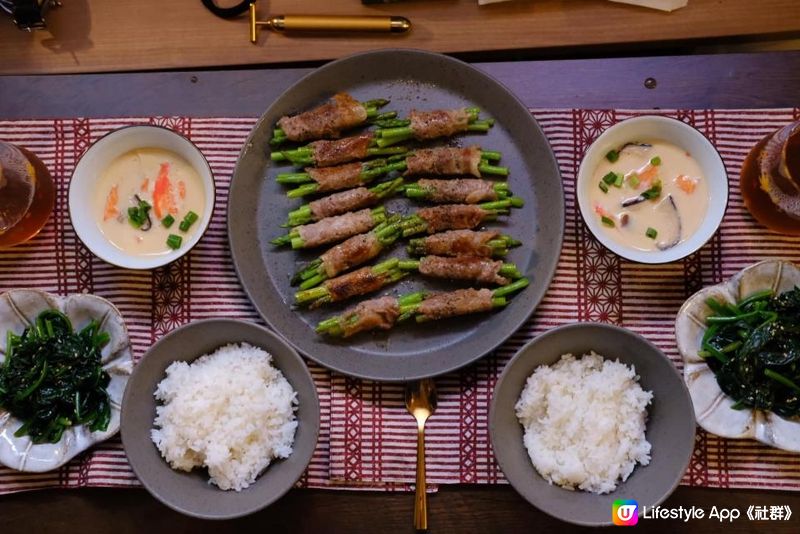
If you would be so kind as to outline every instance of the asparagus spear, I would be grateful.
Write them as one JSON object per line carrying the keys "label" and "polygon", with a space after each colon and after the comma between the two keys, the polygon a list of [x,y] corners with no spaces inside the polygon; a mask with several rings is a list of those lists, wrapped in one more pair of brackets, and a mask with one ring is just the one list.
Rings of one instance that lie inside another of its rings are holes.
{"label": "asparagus spear", "polygon": [[[403,153],[384,159],[376,159],[362,163],[362,181],[366,182],[393,171],[405,171],[407,167],[406,157],[408,153]],[[299,187],[290,191],[286,194],[291,198],[297,198],[315,192],[319,187],[308,172],[300,173],[281,173],[277,175],[276,182],[283,184],[301,185]],[[484,174],[508,176],[510,171],[507,167],[494,165],[490,162],[499,161],[502,155],[499,151],[481,150],[481,161],[478,166],[479,171]]]}
{"label": "asparagus spear", "polygon": [[[367,190],[374,195],[369,203],[337,213],[332,213],[329,215],[339,215],[353,209],[360,209],[370,205],[374,205],[377,201],[387,197],[400,190],[404,182],[402,178],[396,178],[396,179],[378,184]],[[312,209],[311,203],[307,203],[289,213],[287,221],[283,227],[292,227],[319,220],[315,216]],[[342,191],[329,196],[341,195]]]}
{"label": "asparagus spear", "polygon": [[[318,285],[327,279],[328,275],[326,267],[323,263],[323,258],[319,257],[308,264],[294,275],[291,281],[292,285],[298,285],[301,290],[309,289]],[[400,219],[400,215],[394,215],[374,228],[371,232],[376,238],[382,249],[386,248],[395,242],[399,237],[401,233],[398,223]],[[364,262],[368,261],[371,257],[362,259]],[[354,267],[358,265],[356,262],[349,266]],[[354,239],[360,236],[354,236]]]}
{"label": "asparagus spear", "polygon": [[[479,171],[483,174],[506,176],[510,174],[508,167],[493,165],[492,162],[496,162],[501,159],[502,153],[498,151],[481,150],[481,160],[478,166]],[[406,157],[414,153],[390,157],[387,161],[391,164],[395,164],[394,170],[404,171],[406,168]]]}
{"label": "asparagus spear", "polygon": [[[410,125],[410,120],[400,120],[380,121],[378,130],[376,130],[377,144],[380,147],[387,147],[407,140],[413,138],[414,132]],[[479,120],[480,109],[476,108],[468,108],[469,120],[467,131],[476,132],[486,132],[494,125],[494,119]]]}
{"label": "asparagus spear", "polygon": [[[339,278],[346,277],[350,277],[360,272],[358,270],[327,281],[323,285],[299,291],[295,293],[295,300],[298,305],[315,307],[335,301],[344,300],[333,295],[329,289],[329,285]],[[398,268],[399,259],[393,258],[378,264],[371,267],[364,267],[363,270],[370,270],[372,275],[379,275],[381,278],[381,286],[383,287],[404,278],[408,273]],[[348,298],[362,293],[357,288],[350,292],[343,298]]]}
{"label": "asparagus spear", "polygon": [[[306,244],[300,236],[299,229],[301,227],[294,227],[290,232],[282,236],[280,236],[270,241],[273,245],[280,246],[290,245],[294,249],[306,248]],[[387,217],[384,206],[380,206],[371,211],[373,219],[376,225],[385,221]]]}
{"label": "asparagus spear", "polygon": [[[319,189],[320,185],[312,179],[310,173],[282,173],[277,175],[276,182],[283,184],[302,184],[286,193],[289,198],[297,198],[315,193]],[[390,163],[383,159],[378,159],[362,163],[362,170],[359,176],[361,183],[368,183],[394,170],[401,170],[405,168],[405,162],[394,162]]]}
{"label": "asparagus spear", "polygon": [[[514,239],[508,235],[501,235],[494,239],[488,241],[486,245],[491,248],[493,257],[501,257],[507,254],[509,248],[521,245],[521,242]],[[426,238],[414,238],[409,240],[408,244],[406,248],[409,254],[415,256],[422,256],[428,254],[426,242]]]}
{"label": "asparagus spear", "polygon": [[[270,157],[272,161],[279,162],[288,161],[297,166],[302,167],[315,165],[316,163],[312,147],[309,145],[289,150],[271,152]],[[367,149],[367,156],[385,156],[405,154],[408,150],[406,147],[390,147],[382,148],[375,146]]]}
{"label": "asparagus spear", "polygon": [[[394,324],[401,323],[413,317],[420,323],[428,321],[426,317],[417,313],[419,306],[429,295],[424,292],[416,292],[396,298],[400,313]],[[320,322],[315,329],[317,333],[337,337],[343,337],[347,326],[354,326],[359,320],[358,315],[346,312],[344,314],[328,318]],[[521,278],[513,283],[494,290],[492,302],[494,308],[504,307],[508,301],[506,297],[526,287],[529,283],[528,278]]]}
{"label": "asparagus spear", "polygon": [[[335,337],[340,337],[344,336],[347,326],[353,326],[359,319],[358,315],[346,312],[343,314],[329,318],[320,322],[315,329],[317,333],[324,334]],[[426,296],[426,292],[416,292],[398,297],[396,301],[401,314],[397,321],[401,320],[404,309],[411,309],[415,304],[419,304]]]}
{"label": "asparagus spear", "polygon": [[[520,208],[524,206],[524,199],[513,196],[513,194],[509,189],[507,182],[498,182],[492,185],[498,200],[510,199],[511,203],[511,207]],[[408,184],[404,189],[404,192],[407,197],[416,200],[426,200],[436,192],[431,188],[422,186],[417,183]]]}
{"label": "asparagus spear", "polygon": [[[498,274],[512,280],[518,279],[522,277],[522,273],[518,269],[514,263],[504,263],[501,267]],[[399,269],[407,271],[415,271],[419,269],[420,264],[420,260],[401,260],[398,265]]]}
{"label": "asparagus spear", "polygon": [[[476,205],[484,211],[484,215],[482,221],[491,221],[497,219],[498,215],[508,214],[512,203],[510,199],[502,200],[484,203]],[[428,223],[417,214],[411,214],[403,219],[400,223],[403,237],[406,237],[427,231],[428,227]]]}
{"label": "asparagus spear", "polygon": [[[492,304],[494,309],[504,307],[508,302],[507,296],[523,289],[529,285],[529,280],[526,278],[519,278],[519,279],[508,285],[497,288],[492,292]],[[413,304],[408,306],[406,313],[412,314],[416,311],[420,304]],[[429,319],[423,315],[415,314],[415,320],[419,323],[427,322]]]}
{"label": "asparagus spear", "polygon": [[[396,117],[397,113],[395,112],[391,112],[379,113],[379,109],[389,103],[389,100],[385,99],[375,99],[360,103],[365,109],[367,113],[367,122],[388,120]],[[280,127],[276,127],[273,131],[273,136],[270,140],[270,145],[275,146],[280,145],[289,140],[288,139],[285,133]]]}

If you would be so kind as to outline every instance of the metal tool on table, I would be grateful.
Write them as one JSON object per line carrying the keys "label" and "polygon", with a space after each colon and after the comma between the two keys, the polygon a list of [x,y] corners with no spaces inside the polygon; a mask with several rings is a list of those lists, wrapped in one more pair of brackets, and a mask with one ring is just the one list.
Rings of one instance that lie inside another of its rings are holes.
{"label": "metal tool on table", "polygon": [[283,15],[271,16],[266,20],[258,20],[255,3],[250,3],[249,7],[250,27],[250,42],[256,44],[261,26],[276,31],[323,32],[368,32],[405,33],[411,30],[411,23],[407,18],[399,16],[366,16],[356,15],[352,16],[330,15]]}
{"label": "metal tool on table", "polygon": [[417,446],[417,459],[414,516],[414,527],[418,530],[427,530],[427,503],[424,430],[426,421],[435,412],[437,405],[437,394],[434,381],[430,379],[424,379],[417,382],[407,384],[405,392],[405,402],[407,410],[413,415],[417,422],[418,431]]}

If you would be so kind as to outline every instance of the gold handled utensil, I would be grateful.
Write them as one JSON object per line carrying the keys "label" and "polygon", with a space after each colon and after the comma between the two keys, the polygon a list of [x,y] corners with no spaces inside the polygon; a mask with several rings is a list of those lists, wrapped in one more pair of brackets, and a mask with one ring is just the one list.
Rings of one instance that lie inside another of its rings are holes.
{"label": "gold handled utensil", "polygon": [[424,430],[427,419],[433,414],[437,406],[437,394],[434,381],[430,379],[424,379],[417,382],[407,384],[405,391],[405,403],[407,409],[416,420],[418,432],[417,439],[417,453],[416,484],[414,514],[414,527],[418,530],[427,530],[427,503]]}
{"label": "gold handled utensil", "polygon": [[397,16],[352,16],[330,15],[285,15],[271,16],[266,20],[258,20],[255,3],[250,3],[249,7],[250,29],[250,43],[257,43],[260,28],[264,27],[276,31],[333,32],[371,32],[404,33],[410,31],[412,25],[408,18]]}

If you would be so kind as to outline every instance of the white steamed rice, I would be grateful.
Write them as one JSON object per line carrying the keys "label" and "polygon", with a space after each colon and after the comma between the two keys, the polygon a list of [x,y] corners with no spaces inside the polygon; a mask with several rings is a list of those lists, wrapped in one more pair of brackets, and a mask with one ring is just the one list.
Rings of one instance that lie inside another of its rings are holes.
{"label": "white steamed rice", "polygon": [[224,346],[211,354],[200,357],[192,363],[174,362],[166,369],[166,377],[158,385],[154,396],[164,404],[158,407],[151,438],[172,469],[190,471],[195,467],[207,467],[211,482],[224,490],[232,489],[239,491],[248,487],[274,458],[286,458],[291,454],[297,422],[295,417],[296,393],[280,371],[272,366],[272,356],[264,350],[243,343]]}
{"label": "white steamed rice", "polygon": [[645,439],[646,407],[652,400],[652,392],[645,392],[638,383],[638,378],[633,368],[591,352],[578,359],[570,354],[563,355],[560,361],[551,366],[540,366],[529,378],[515,407],[517,416],[524,429],[524,443],[535,468],[547,481],[569,489],[579,489],[601,494],[613,491],[620,480],[625,482],[637,463],[644,465],[649,464],[651,444]]}

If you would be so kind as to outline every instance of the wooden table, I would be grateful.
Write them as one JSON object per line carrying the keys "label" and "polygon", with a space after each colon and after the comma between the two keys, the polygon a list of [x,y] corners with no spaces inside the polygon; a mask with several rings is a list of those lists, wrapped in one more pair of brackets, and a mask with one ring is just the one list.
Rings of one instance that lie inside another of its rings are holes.
{"label": "wooden table", "polygon": [[350,35],[346,37],[286,35],[264,32],[257,47],[248,43],[248,25],[246,19],[220,20],[204,9],[199,0],[63,0],[63,7],[52,11],[48,18],[50,31],[25,34],[0,18],[0,73],[40,73],[122,71],[174,68],[189,68],[325,60],[365,50],[383,47],[408,47],[459,53],[499,51],[528,50],[552,50],[565,47],[580,47],[591,55],[619,44],[626,50],[639,50],[645,45],[712,38],[800,36],[800,3],[796,0],[691,0],[686,8],[668,13],[600,0],[521,0],[479,7],[476,0],[421,0],[378,6],[362,6],[358,0],[275,0],[259,3],[259,14],[311,13],[318,14],[399,14],[411,18],[415,28],[409,35]]}
{"label": "wooden table", "polygon": [[[512,88],[529,107],[622,107],[645,108],[672,107],[770,107],[797,106],[800,89],[800,51],[754,55],[731,55],[541,62],[494,63],[477,65]],[[210,523],[183,517],[159,504],[143,490],[91,489],[70,491],[51,490],[0,497],[0,533],[58,532],[78,527],[82,534],[141,532],[222,532],[260,531],[321,533],[326,532],[411,532],[413,495],[338,491],[294,490],[268,509],[244,519],[222,523]],[[256,116],[286,87],[305,73],[307,69],[74,76],[0,77],[0,119],[66,116],[121,116],[162,114]],[[561,523],[530,506],[509,487],[444,486],[430,498],[430,523],[432,532],[577,532],[583,529]],[[738,508],[743,514],[749,505],[791,505],[794,513],[792,521],[751,523],[741,519],[725,526],[708,519],[685,523],[675,520],[646,521],[647,532],[745,532],[797,533],[800,528],[800,493],[679,487],[664,506],[703,507],[708,514],[712,506]],[[656,87],[648,90],[643,83],[649,77],[656,78]]]}

